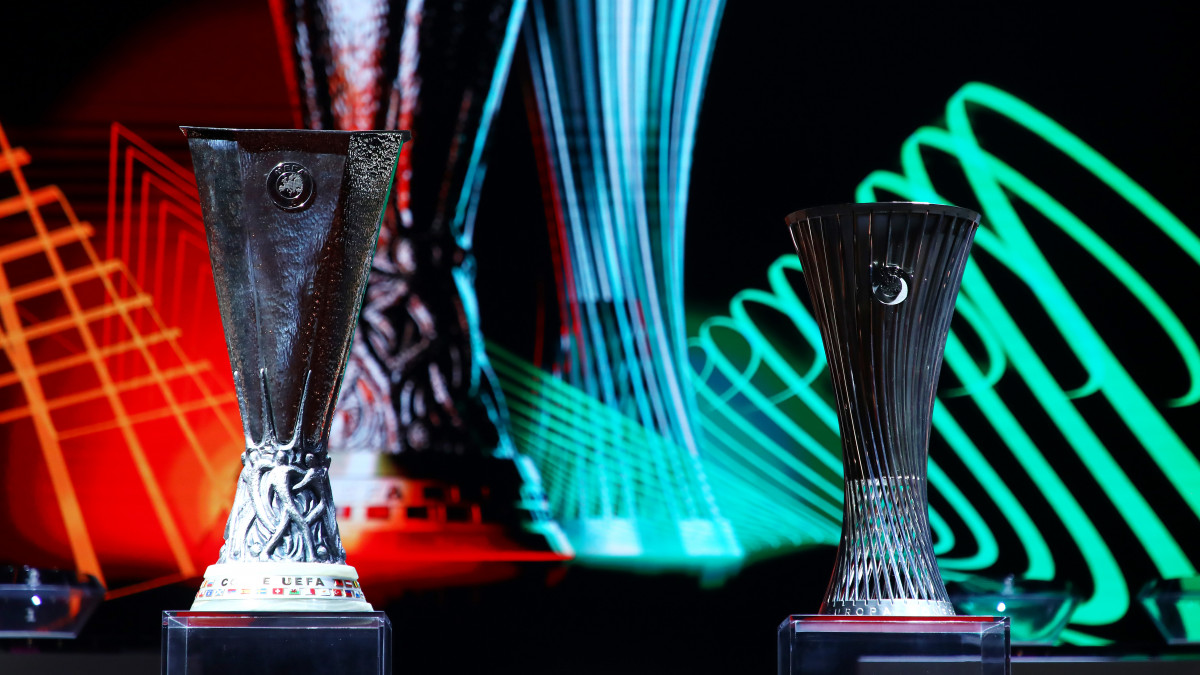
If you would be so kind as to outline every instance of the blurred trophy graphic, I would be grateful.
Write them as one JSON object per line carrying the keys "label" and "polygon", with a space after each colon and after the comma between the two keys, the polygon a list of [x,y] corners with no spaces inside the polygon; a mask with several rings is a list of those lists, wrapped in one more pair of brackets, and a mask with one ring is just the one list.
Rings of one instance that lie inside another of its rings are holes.
{"label": "blurred trophy graphic", "polygon": [[185,127],[195,169],[219,303],[246,439],[243,464],[218,563],[209,567],[192,610],[369,611],[353,567],[347,566],[329,482],[329,431],[394,169],[407,132],[257,131]]}
{"label": "blurred trophy graphic", "polygon": [[927,458],[935,391],[941,368],[945,344],[968,254],[980,216],[966,209],[942,205],[899,202],[834,206],[797,211],[787,218],[801,261],[832,376],[842,442],[845,481],[843,527],[835,567],[820,614],[872,616],[951,616],[955,614],[935,561],[928,517]]}
{"label": "blurred trophy graphic", "polygon": [[[550,396],[519,408],[527,388],[510,379],[514,432],[546,470],[551,506],[582,562],[695,571],[715,579],[740,566],[745,553],[729,520],[722,515],[700,455],[704,432],[689,371],[684,279],[689,184],[697,118],[722,5],[721,1],[648,1],[629,6],[531,0],[525,27],[531,90],[539,112],[537,136],[543,171],[543,199],[553,211],[551,243],[558,287],[559,335],[547,343],[548,377],[584,393],[600,407],[599,415],[569,415],[553,424],[579,425],[553,453],[543,438],[553,438]],[[636,428],[646,435],[635,441],[596,445],[590,457],[576,459],[586,445],[573,436],[592,436],[605,425],[617,428]],[[497,357],[501,377],[513,371]]]}
{"label": "blurred trophy graphic", "polygon": [[272,2],[283,60],[301,123],[311,129],[411,129],[417,143],[401,157],[368,282],[363,310],[332,427],[329,449],[340,457],[333,478],[343,502],[339,516],[350,548],[358,546],[379,564],[380,573],[400,578],[421,575],[397,563],[429,562],[429,575],[453,576],[444,560],[560,560],[570,555],[570,546],[549,513],[536,467],[516,451],[508,433],[506,409],[485,352],[478,322],[471,251],[474,211],[484,173],[488,130],[503,91],[525,2],[295,0]]}

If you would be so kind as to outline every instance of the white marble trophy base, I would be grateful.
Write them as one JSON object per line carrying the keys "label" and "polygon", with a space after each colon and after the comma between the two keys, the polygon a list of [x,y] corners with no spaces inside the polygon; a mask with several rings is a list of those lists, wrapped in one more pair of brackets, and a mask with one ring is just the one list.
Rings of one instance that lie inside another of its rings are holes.
{"label": "white marble trophy base", "polygon": [[192,606],[191,611],[259,612],[264,611],[295,612],[320,612],[373,611],[373,607],[366,601],[358,582],[358,574],[352,566],[338,564],[271,561],[216,564],[207,568],[204,581]]}

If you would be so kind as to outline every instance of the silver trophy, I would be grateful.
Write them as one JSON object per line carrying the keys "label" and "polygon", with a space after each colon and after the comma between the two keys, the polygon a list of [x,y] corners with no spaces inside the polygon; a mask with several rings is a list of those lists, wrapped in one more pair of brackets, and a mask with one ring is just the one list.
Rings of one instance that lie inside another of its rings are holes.
{"label": "silver trophy", "polygon": [[220,308],[246,437],[241,471],[218,563],[209,567],[192,610],[370,611],[341,543],[329,481],[328,434],[400,150],[409,132],[269,131],[185,127],[194,164]]}
{"label": "silver trophy", "polygon": [[980,216],[966,209],[943,205],[899,202],[832,206],[799,211],[787,217],[800,258],[831,372],[842,441],[845,482],[843,528],[834,570],[820,613],[874,616],[938,616],[955,614],[935,560],[928,519],[927,458],[935,391],[941,368],[946,340],[968,254]]}

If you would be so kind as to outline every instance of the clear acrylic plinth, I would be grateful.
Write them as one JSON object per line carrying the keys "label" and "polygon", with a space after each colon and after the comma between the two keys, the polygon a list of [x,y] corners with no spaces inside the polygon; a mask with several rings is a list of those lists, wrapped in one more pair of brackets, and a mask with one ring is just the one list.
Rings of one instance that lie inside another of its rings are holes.
{"label": "clear acrylic plinth", "polygon": [[75,638],[94,610],[104,599],[105,589],[94,577],[69,571],[0,566],[0,638]]}
{"label": "clear acrylic plinth", "polygon": [[290,675],[391,675],[391,624],[384,612],[216,612],[164,611],[162,628],[161,669],[162,675],[264,675],[268,673],[286,673]]}
{"label": "clear acrylic plinth", "polygon": [[1020,578],[1013,573],[1000,577],[955,572],[953,580],[947,582],[946,587],[957,614],[969,616],[982,616],[986,615],[1007,616],[1010,620],[1010,639],[1013,646],[1054,646],[1082,599],[1074,590],[1071,582],[1063,580],[1036,580]]}
{"label": "clear acrylic plinth", "polygon": [[1138,598],[1167,643],[1173,645],[1200,644],[1200,576],[1175,579],[1162,579],[1149,582],[1138,594]]}
{"label": "clear acrylic plinth", "polygon": [[1078,603],[1078,598],[1069,592],[1039,592],[1035,593],[980,593],[969,595],[951,595],[951,600],[957,610],[968,615],[986,611],[991,611],[1009,618],[1011,643],[1015,645],[1039,645],[1052,646],[1056,644],[1059,636],[1066,627],[1072,614]]}
{"label": "clear acrylic plinth", "polygon": [[976,675],[1008,675],[1010,670],[1009,618],[1005,617],[874,617],[818,615],[792,615],[780,626],[778,640],[778,671],[779,675]]}

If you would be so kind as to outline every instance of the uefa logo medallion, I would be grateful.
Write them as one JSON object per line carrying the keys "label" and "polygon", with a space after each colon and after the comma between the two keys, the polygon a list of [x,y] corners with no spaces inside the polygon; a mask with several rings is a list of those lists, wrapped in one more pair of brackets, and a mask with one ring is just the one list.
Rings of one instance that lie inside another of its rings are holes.
{"label": "uefa logo medallion", "polygon": [[314,185],[312,177],[304,166],[295,162],[281,162],[274,167],[267,178],[267,189],[275,204],[284,210],[293,211],[305,208],[311,203],[314,191]]}

